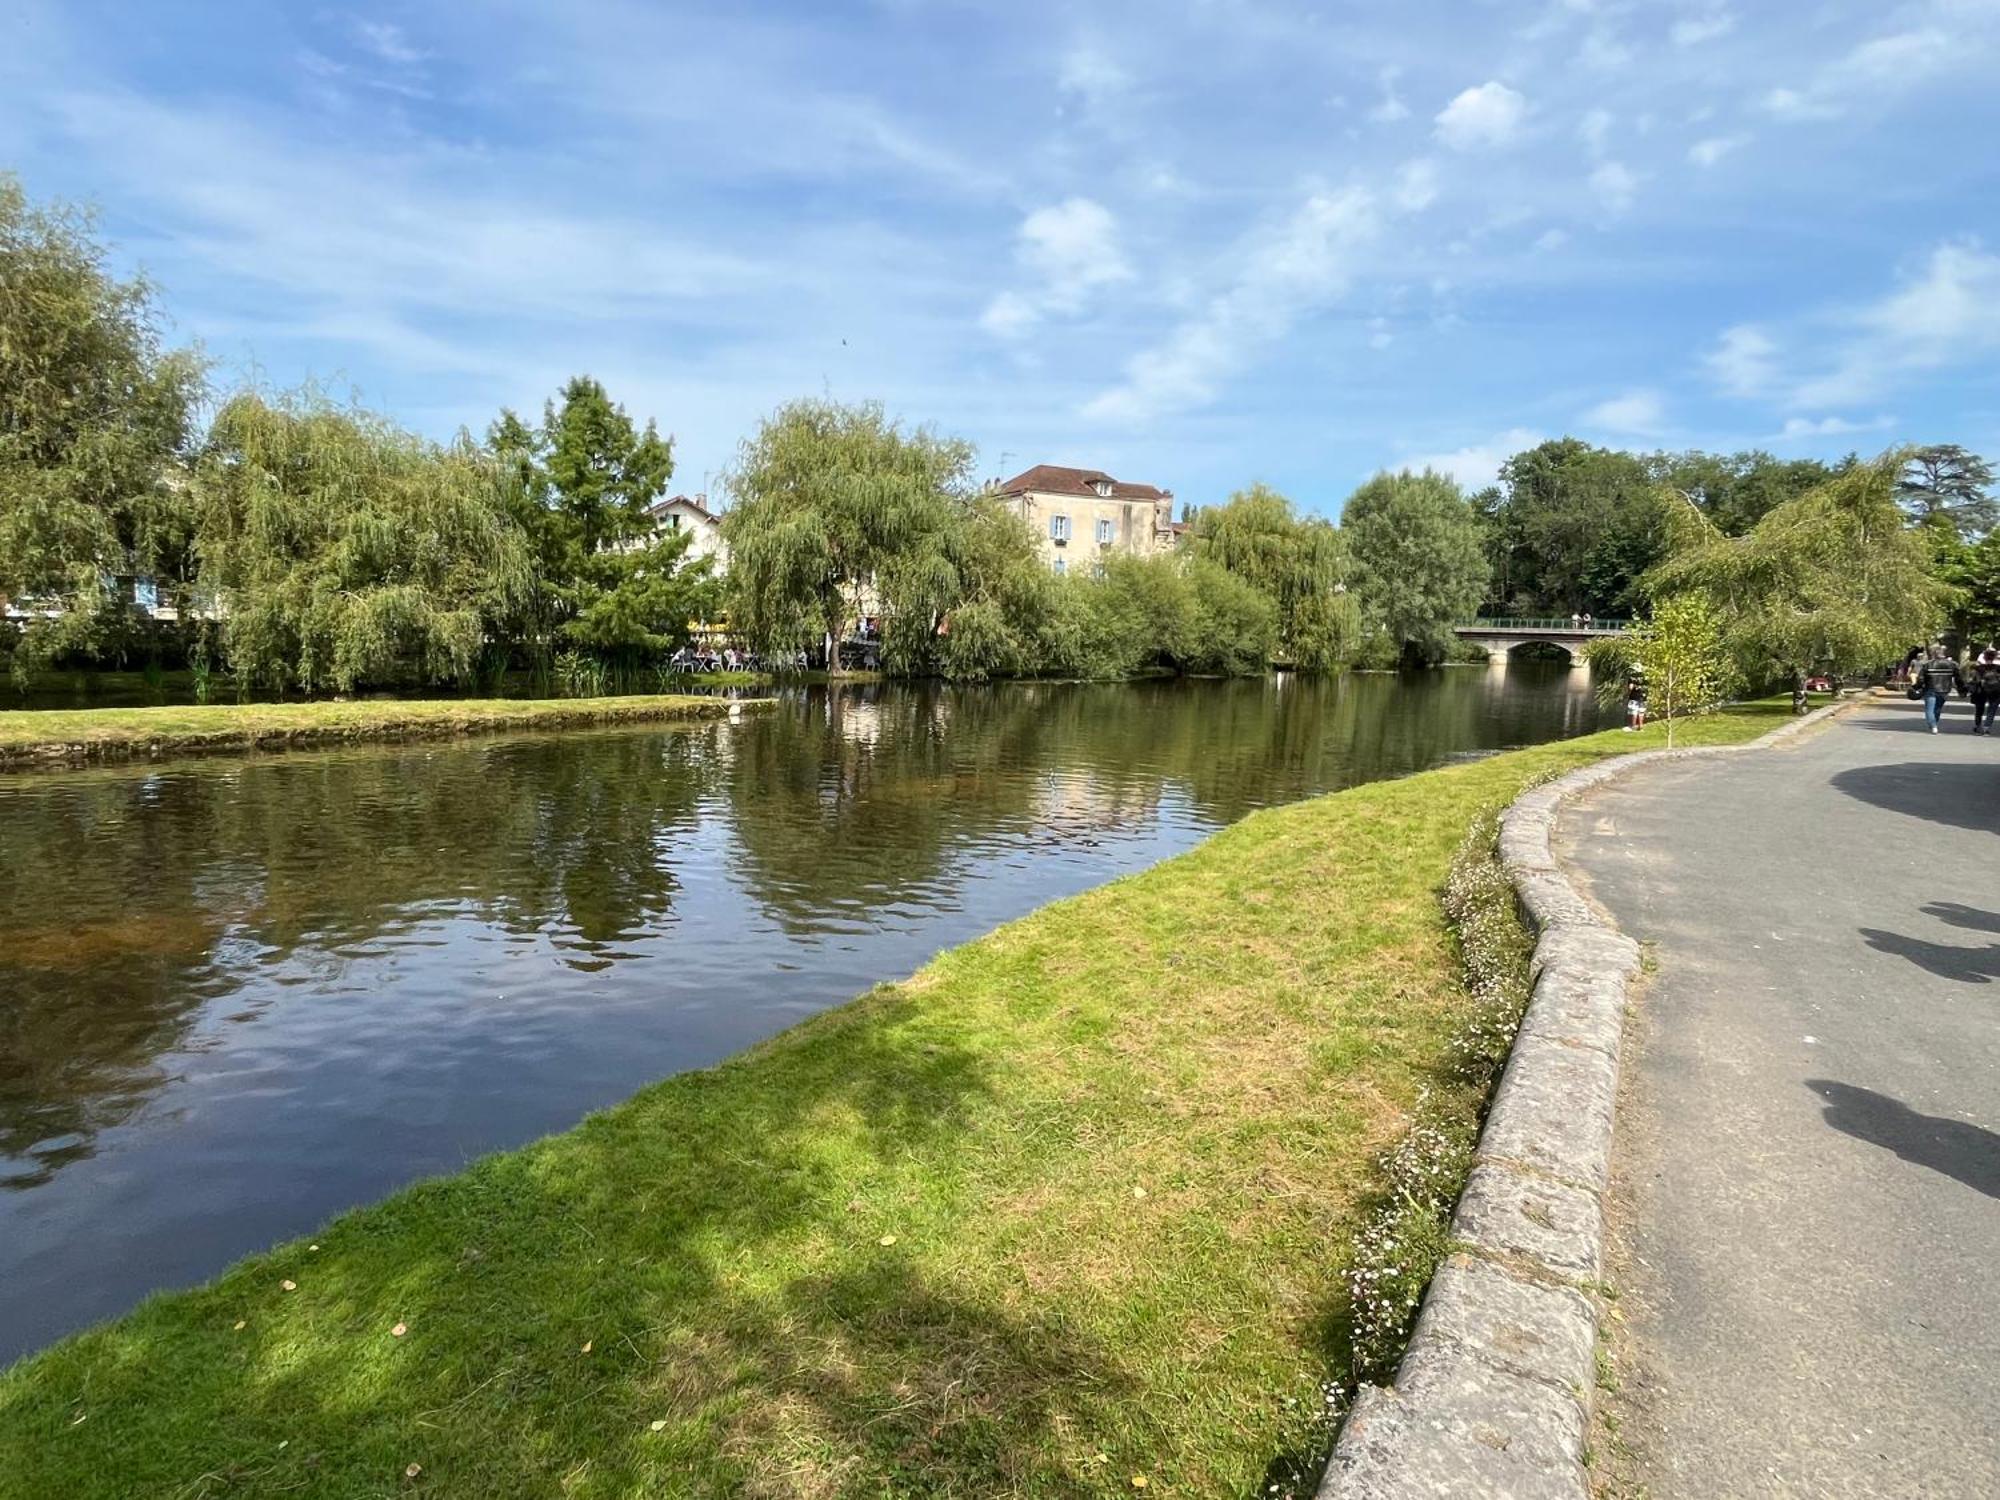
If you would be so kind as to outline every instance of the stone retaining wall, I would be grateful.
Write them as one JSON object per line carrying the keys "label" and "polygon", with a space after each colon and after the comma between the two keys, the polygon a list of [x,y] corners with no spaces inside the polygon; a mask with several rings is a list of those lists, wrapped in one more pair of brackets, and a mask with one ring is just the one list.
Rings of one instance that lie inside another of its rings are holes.
{"label": "stone retaining wall", "polygon": [[1320,1500],[1412,1500],[1416,1497],[1507,1497],[1511,1500],[1585,1500],[1589,1488],[1583,1453],[1594,1386],[1606,1193],[1627,987],[1639,968],[1640,948],[1576,891],[1554,856],[1550,838],[1565,801],[1639,765],[1737,753],[1785,742],[1862,699],[1807,714],[1746,745],[1643,752],[1589,765],[1523,794],[1502,817],[1498,852],[1538,938],[1532,969],[1534,988],[1452,1222],[1453,1251],[1432,1282],[1393,1387],[1364,1387],[1347,1420],[1318,1493]]}

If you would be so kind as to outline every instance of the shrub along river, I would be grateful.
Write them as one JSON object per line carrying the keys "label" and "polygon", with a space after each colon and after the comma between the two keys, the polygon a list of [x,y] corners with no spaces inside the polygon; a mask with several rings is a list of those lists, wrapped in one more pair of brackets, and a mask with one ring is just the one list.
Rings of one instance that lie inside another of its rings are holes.
{"label": "shrub along river", "polygon": [[713,1062],[1034,907],[1175,854],[1254,809],[1483,752],[1592,731],[1606,722],[1580,673],[1526,663],[1415,675],[1122,685],[880,686],[798,691],[740,723],[614,730],[0,777],[0,1363],[321,1223],[334,1212],[564,1126],[660,1077]]}

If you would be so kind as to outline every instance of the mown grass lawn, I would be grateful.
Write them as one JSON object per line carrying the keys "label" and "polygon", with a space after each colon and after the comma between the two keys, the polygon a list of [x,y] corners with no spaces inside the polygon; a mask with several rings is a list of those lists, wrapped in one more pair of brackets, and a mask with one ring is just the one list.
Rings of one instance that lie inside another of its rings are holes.
{"label": "mown grass lawn", "polygon": [[295,703],[0,711],[0,765],[121,758],[136,755],[276,747],[385,739],[432,738],[494,730],[547,728],[722,716],[733,701],[709,696],[677,694],[550,700],[480,699],[322,701]]}
{"label": "mown grass lawn", "polygon": [[[1455,845],[1474,815],[1550,771],[1662,741],[1655,730],[1599,735],[1368,786],[1253,816],[1180,859],[1039,911],[716,1069],[670,1079],[565,1133],[406,1192],[36,1356],[0,1375],[0,1489],[10,1496],[1081,1495],[1258,1495],[1323,1440],[1320,1386],[1344,1369],[1341,1275],[1380,1147],[1397,1133],[1466,1004],[1437,896]],[[1684,725],[1680,742],[1745,739],[1783,720],[1782,708],[1762,706]]]}

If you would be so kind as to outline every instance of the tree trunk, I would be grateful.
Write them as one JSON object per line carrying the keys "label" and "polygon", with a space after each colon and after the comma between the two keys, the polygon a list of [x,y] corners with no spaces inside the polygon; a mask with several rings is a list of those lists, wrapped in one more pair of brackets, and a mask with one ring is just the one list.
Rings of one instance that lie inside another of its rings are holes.
{"label": "tree trunk", "polygon": [[1808,712],[1809,706],[1806,684],[1807,674],[1805,668],[1799,668],[1795,670],[1793,692],[1793,712],[1802,715]]}

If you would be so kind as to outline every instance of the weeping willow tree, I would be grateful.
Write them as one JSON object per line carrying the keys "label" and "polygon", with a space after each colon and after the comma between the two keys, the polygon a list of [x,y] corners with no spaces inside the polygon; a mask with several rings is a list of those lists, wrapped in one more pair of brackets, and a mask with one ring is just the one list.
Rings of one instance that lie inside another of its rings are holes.
{"label": "weeping willow tree", "polygon": [[836,643],[850,621],[872,597],[892,619],[892,629],[904,633],[948,591],[945,535],[970,499],[971,445],[921,428],[906,433],[874,403],[853,406],[809,398],[782,407],[745,443],[728,482],[733,504],[723,523],[731,552],[731,621],[761,651],[786,652],[824,645],[830,668],[838,667]]}
{"label": "weeping willow tree", "polygon": [[162,351],[152,290],[143,280],[113,277],[88,215],[62,205],[36,209],[14,179],[0,174],[0,597],[26,606],[27,621],[13,664],[19,672],[62,651],[102,649],[126,612],[118,580],[135,575],[164,575],[169,603],[186,574],[187,505],[176,480],[202,384],[202,365],[195,353]]}
{"label": "weeping willow tree", "polygon": [[1358,603],[1347,591],[1349,563],[1345,542],[1338,530],[1324,520],[1301,518],[1288,498],[1260,482],[1231,496],[1225,504],[1201,510],[1193,525],[1194,555],[1217,565],[1272,599],[1277,609],[1279,651],[1291,664],[1308,671],[1334,670],[1347,664],[1357,652],[1361,632]]}
{"label": "weeping willow tree", "polygon": [[472,676],[495,623],[518,615],[532,584],[531,565],[523,536],[505,513],[500,473],[492,459],[465,440],[439,448],[366,411],[338,406],[312,391],[273,400],[249,393],[230,400],[217,415],[196,466],[197,540],[203,583],[224,660],[240,684],[311,693],[370,685],[430,685],[463,682]]}
{"label": "weeping willow tree", "polygon": [[1657,600],[1697,592],[1712,605],[1737,672],[1752,686],[1782,678],[1792,683],[1795,707],[1804,711],[1807,679],[1816,671],[1841,674],[1870,670],[1899,657],[1935,627],[1947,592],[1932,574],[1930,547],[1897,505],[1896,484],[1904,456],[1893,452],[1872,463],[1853,466],[1818,487],[1775,506],[1744,536],[1726,536],[1691,504],[1683,503],[1670,513],[1667,557],[1645,576],[1644,587]]}

